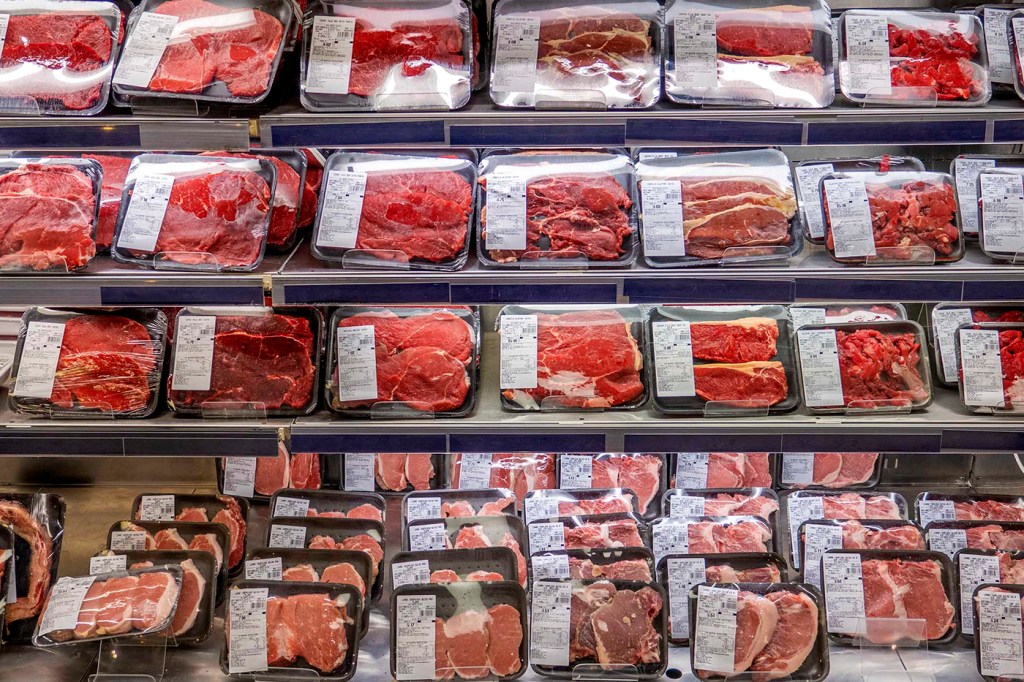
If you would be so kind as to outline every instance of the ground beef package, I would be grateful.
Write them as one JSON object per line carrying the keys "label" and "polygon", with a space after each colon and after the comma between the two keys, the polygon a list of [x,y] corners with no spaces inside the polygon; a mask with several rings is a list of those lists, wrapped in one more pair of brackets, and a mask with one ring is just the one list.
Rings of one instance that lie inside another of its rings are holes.
{"label": "ground beef package", "polygon": [[955,351],[961,401],[969,410],[980,413],[1012,415],[1024,413],[1024,322],[986,322],[961,325],[956,332]]}
{"label": "ground beef package", "polygon": [[959,302],[943,302],[935,305],[930,312],[930,324],[928,328],[937,380],[944,386],[954,388],[959,384],[959,371],[956,356],[956,333],[959,327],[972,323],[999,323],[1024,322],[1024,306],[1020,303],[988,302],[963,303]]}
{"label": "ground beef package", "polygon": [[328,0],[313,5],[304,18],[300,94],[302,105],[308,110],[321,112],[425,109],[432,110],[455,110],[466,105],[470,98],[474,47],[472,36],[472,13],[469,3],[462,0],[395,0],[383,3],[366,0]]}
{"label": "ground beef package", "polygon": [[660,99],[660,70],[662,30],[659,4],[651,0],[589,0],[584,4],[553,0],[499,0],[492,7],[492,30],[490,95],[493,102],[502,107],[637,109],[650,107]]}
{"label": "ground beef package", "polygon": [[685,104],[816,108],[827,107],[835,97],[833,69],[832,22],[828,5],[820,0],[802,0],[775,5],[760,3],[756,6],[731,0],[707,0],[700,2],[672,1],[666,8],[666,53],[665,60],[666,94],[672,101]]}

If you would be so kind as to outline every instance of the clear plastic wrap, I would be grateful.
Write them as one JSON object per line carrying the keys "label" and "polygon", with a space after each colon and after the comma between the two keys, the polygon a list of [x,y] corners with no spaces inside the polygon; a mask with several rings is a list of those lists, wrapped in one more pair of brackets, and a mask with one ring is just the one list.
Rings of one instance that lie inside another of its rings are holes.
{"label": "clear plastic wrap", "polygon": [[312,5],[304,17],[300,96],[305,109],[317,112],[415,109],[452,110],[465,106],[470,98],[473,56],[472,19],[469,3],[459,0],[394,0],[385,4],[366,0],[323,0]]}
{"label": "clear plastic wrap", "polygon": [[636,259],[639,247],[633,165],[626,150],[526,151],[501,149],[487,152],[479,165],[477,226],[477,256],[484,267],[518,268],[571,269],[631,266]]}
{"label": "clear plastic wrap", "polygon": [[527,535],[525,526],[519,518],[505,514],[497,516],[450,518],[440,520],[424,519],[407,522],[402,540],[403,551],[480,549],[486,547],[508,547],[516,556],[519,582],[525,586],[527,577],[527,562],[524,554],[527,547]]}
{"label": "clear plastic wrap", "polygon": [[647,340],[646,357],[653,379],[653,407],[662,414],[716,416],[781,414],[791,411],[799,404],[795,359],[792,346],[792,324],[784,305],[759,306],[657,306],[649,311],[645,321]]}
{"label": "clear plastic wrap", "polygon": [[654,574],[654,554],[648,547],[616,547],[612,548],[578,549],[544,551],[531,555],[530,567],[533,580],[552,578],[570,578],[578,580],[589,580],[594,579],[652,581]]}
{"label": "clear plastic wrap", "polygon": [[940,552],[952,558],[962,549],[992,549],[1008,551],[1018,549],[1024,545],[1024,521],[988,520],[952,520],[938,519],[930,522],[925,526],[926,543],[929,550]]}
{"label": "clear plastic wrap", "polygon": [[918,520],[922,526],[927,527],[932,521],[941,520],[1024,521],[1024,496],[1005,494],[959,494],[926,491],[918,494],[915,500],[915,512]]}
{"label": "clear plastic wrap", "polygon": [[184,521],[120,521],[111,525],[107,532],[105,547],[115,553],[155,550],[192,550],[205,552],[213,558],[218,600],[222,599],[225,592],[229,575],[228,561],[230,557],[230,532],[227,525],[218,522]]}
{"label": "clear plastic wrap", "polygon": [[778,494],[770,488],[734,488],[702,489],[674,488],[666,491],[662,498],[662,515],[671,517],[688,516],[756,516],[767,522],[775,534],[780,532],[781,517]]}
{"label": "clear plastic wrap", "polygon": [[222,493],[240,497],[250,497],[255,500],[266,501],[277,491],[287,488],[306,490],[319,490],[327,479],[327,468],[328,458],[315,453],[290,453],[286,445],[280,441],[276,457],[235,457],[217,458],[216,463],[219,488]]}
{"label": "clear plastic wrap", "polygon": [[[277,416],[295,416],[311,413],[317,406],[323,321],[319,311],[313,308],[209,307],[189,307],[181,310],[176,318],[168,382],[168,406],[174,413],[203,417],[240,415]],[[259,377],[253,374],[254,369],[259,369]]]}
{"label": "clear plastic wrap", "polygon": [[827,107],[835,97],[831,15],[828,5],[821,0],[803,0],[776,5],[760,3],[756,6],[728,0],[706,0],[701,2],[671,1],[666,8],[665,91],[670,100],[683,104],[815,108]]}
{"label": "clear plastic wrap", "polygon": [[1000,583],[1012,585],[1024,585],[1024,551],[1008,551],[985,549],[963,549],[957,552],[953,560],[956,570],[956,583],[959,589],[961,609],[959,614],[961,623],[961,636],[968,641],[975,642],[977,629],[974,610],[969,606],[971,598],[978,586],[987,583]]}
{"label": "clear plastic wrap", "polygon": [[1021,604],[1024,599],[1024,585],[987,582],[978,586],[976,590],[962,598],[962,609],[973,611],[972,622],[977,624],[978,635],[973,637],[977,670],[984,682],[1001,682],[1024,679],[1024,665],[1017,654],[1024,645],[1024,638],[1017,634],[1014,625],[1024,617],[1016,612],[1016,608],[1024,609]]}
{"label": "clear plastic wrap", "polygon": [[1006,31],[1009,42],[1009,49],[1013,66],[1013,85],[1018,97],[1024,98],[1024,68],[1021,61],[1021,50],[1019,46],[1024,40],[1024,14],[1018,9],[1010,14]]}
{"label": "clear plastic wrap", "polygon": [[789,162],[782,152],[771,148],[651,159],[637,163],[636,170],[641,206],[641,223],[644,245],[644,260],[650,267],[663,268],[785,261],[803,249],[803,234]]}
{"label": "clear plastic wrap", "polygon": [[[381,492],[405,492],[413,490],[438,489],[444,487],[445,469],[444,462],[446,455],[423,453],[380,453],[374,454],[362,453],[355,456],[372,458],[373,474],[372,487]],[[353,454],[344,455],[346,467]],[[351,489],[346,482],[346,489]],[[501,487],[497,484],[490,487]],[[455,483],[450,487],[458,487]]]}
{"label": "clear plastic wrap", "polygon": [[271,204],[276,189],[277,172],[273,162],[263,158],[204,157],[167,154],[141,154],[133,159],[125,181],[117,227],[110,253],[116,262],[166,270],[225,271],[252,271],[262,262],[272,213]]}
{"label": "clear plastic wrap", "polygon": [[529,539],[529,556],[546,552],[568,550],[585,550],[628,547],[649,547],[651,541],[650,528],[645,520],[635,513],[606,513],[556,517],[533,520],[527,527]]}
{"label": "clear plastic wrap", "polygon": [[477,308],[465,306],[441,307],[375,307],[345,306],[336,309],[331,318],[327,355],[330,368],[327,386],[328,406],[337,413],[354,417],[465,417],[472,413],[476,406],[481,340],[479,314]]}
{"label": "clear plastic wrap", "polygon": [[988,63],[981,21],[975,15],[921,11],[869,10],[857,9],[844,12],[839,23],[840,62],[839,81],[843,94],[854,102],[866,104],[953,106],[981,106],[991,98]]}
{"label": "clear plastic wrap", "polygon": [[553,489],[557,488],[556,463],[556,455],[547,453],[455,453],[448,456],[447,475],[448,487],[459,489],[502,488],[512,490],[521,503],[530,491]]}
{"label": "clear plastic wrap", "polygon": [[771,487],[776,476],[778,454],[773,453],[757,452],[738,453],[732,452],[720,452],[684,453],[674,454],[673,474],[670,478],[670,487],[695,488],[730,488]]}
{"label": "clear plastic wrap", "polygon": [[391,562],[390,569],[392,590],[405,585],[414,584],[469,582],[491,582],[505,580],[518,582],[518,560],[515,553],[508,547],[496,546],[469,549],[422,550],[396,553]]}
{"label": "clear plastic wrap", "polygon": [[751,515],[724,516],[692,515],[665,517],[654,520],[651,524],[652,546],[657,563],[668,554],[689,554],[782,553],[782,538],[780,533],[774,532],[768,522],[760,517]]}
{"label": "clear plastic wrap", "polygon": [[158,309],[138,308],[113,311],[30,308],[23,316],[12,373],[15,383],[8,399],[13,412],[58,418],[107,417],[148,417],[155,411],[160,393],[167,327],[167,317]]}
{"label": "clear plastic wrap", "polygon": [[347,268],[372,268],[440,271],[460,270],[467,261],[473,222],[476,167],[470,159],[453,153],[337,151],[326,161],[324,190],[320,194],[320,204],[311,242],[313,254],[322,261]]}
{"label": "clear plastic wrap", "polygon": [[384,523],[386,515],[386,503],[383,497],[379,494],[326,490],[313,491],[298,489],[283,489],[274,493],[270,501],[270,515],[276,517],[303,517],[367,519]]}
{"label": "clear plastic wrap", "polygon": [[636,496],[636,511],[648,519],[658,516],[657,504],[653,504],[665,489],[668,467],[666,453],[600,453],[596,454],[561,454],[558,458],[560,489],[570,489],[566,494],[579,496],[586,488],[611,489],[620,488]]}
{"label": "clear plastic wrap", "polygon": [[455,489],[408,492],[402,499],[402,523],[420,519],[434,519],[501,515],[505,514],[516,515],[517,499],[510,489],[486,488],[484,489],[461,490]]}
{"label": "clear plastic wrap", "polygon": [[500,336],[501,406],[507,411],[534,411],[627,410],[639,408],[646,402],[648,395],[642,351],[645,344],[643,325],[644,311],[640,306],[524,306],[514,305],[501,308],[495,324]]}
{"label": "clear plastic wrap", "polygon": [[978,237],[981,250],[992,259],[1017,264],[1024,262],[1024,218],[1021,214],[1024,209],[1024,167],[982,169],[978,175],[976,189],[979,233]]}
{"label": "clear plastic wrap", "polygon": [[567,490],[539,490],[528,493],[523,503],[523,517],[527,525],[534,520],[541,520],[556,517],[611,513],[637,513],[636,495],[632,490],[620,488],[586,488]]}
{"label": "clear plastic wrap", "polygon": [[800,580],[814,585],[820,589],[822,584],[820,556],[829,549],[853,549],[922,550],[926,549],[924,529],[916,523],[901,519],[882,519],[861,521],[856,519],[810,519],[800,524],[797,534],[791,539],[795,556],[800,556]]}
{"label": "clear plastic wrap", "polygon": [[931,345],[936,377],[939,383],[947,387],[956,387],[960,379],[956,357],[956,333],[959,327],[972,323],[983,323],[1024,322],[1024,305],[1018,303],[996,302],[944,302],[934,305],[930,314],[929,338]]}
{"label": "clear plastic wrap", "polygon": [[788,306],[788,312],[796,329],[809,324],[823,324],[827,322],[843,323],[852,322],[872,322],[882,320],[909,320],[904,304],[897,302],[857,303],[840,302],[830,303],[821,303],[793,303]]}
{"label": "clear plastic wrap", "polygon": [[238,572],[247,547],[247,521],[249,509],[249,501],[222,495],[196,494],[153,494],[143,493],[136,497],[132,506],[132,518],[138,521],[186,521],[219,523],[228,531],[228,545],[223,548],[228,569],[232,573]]}
{"label": "clear plastic wrap", "polygon": [[832,452],[798,453],[781,453],[781,466],[778,484],[781,489],[845,489],[852,490],[873,488],[878,484],[884,464],[885,455],[880,453]]}
{"label": "clear plastic wrap", "polygon": [[1001,415],[1018,415],[1024,412],[1024,358],[1021,354],[1024,349],[1024,322],[1005,322],[1001,323],[971,323],[958,327],[955,337],[955,350],[961,403],[969,410],[977,413]]}
{"label": "clear plastic wrap", "polygon": [[982,170],[1007,167],[1016,168],[1024,164],[1019,156],[982,154],[960,154],[954,158],[950,165],[949,173],[954,180],[958,223],[965,239],[975,241],[980,235],[978,179]]}

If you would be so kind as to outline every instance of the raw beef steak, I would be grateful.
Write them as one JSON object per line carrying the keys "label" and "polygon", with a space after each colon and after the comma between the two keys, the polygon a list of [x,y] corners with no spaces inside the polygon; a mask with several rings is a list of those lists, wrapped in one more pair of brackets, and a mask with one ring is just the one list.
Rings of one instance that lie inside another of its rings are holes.
{"label": "raw beef steak", "polygon": [[346,630],[353,623],[341,598],[337,602],[325,594],[310,593],[285,597],[271,596],[267,602],[267,664],[272,667],[284,667],[293,665],[300,656],[312,667],[323,673],[332,673],[344,662],[349,646]]}
{"label": "raw beef steak", "polygon": [[643,547],[644,543],[640,535],[636,522],[630,518],[605,522],[585,522],[577,527],[564,527],[564,543],[566,549],[590,549],[620,547]]}
{"label": "raw beef steak", "polygon": [[663,607],[661,596],[648,586],[635,591],[626,589],[619,590],[610,582],[601,581],[584,586],[574,587],[570,608],[570,664],[592,657],[601,665],[636,665],[661,662],[661,638],[652,625]]}
{"label": "raw beef steak", "polygon": [[784,401],[788,397],[789,387],[784,365],[777,361],[758,361],[732,364],[714,363],[693,365],[694,378],[697,395],[707,401],[736,404],[741,406],[768,407]]}
{"label": "raw beef steak", "polygon": [[736,627],[736,639],[733,672],[740,673],[749,669],[754,660],[770,641],[779,621],[779,613],[774,601],[748,591],[740,591],[737,598]]}
{"label": "raw beef steak", "polygon": [[776,565],[766,561],[765,566],[745,569],[736,569],[726,563],[715,566],[707,566],[705,571],[707,581],[717,583],[731,583],[754,582],[776,583],[781,581],[781,571]]}
{"label": "raw beef steak", "polygon": [[[768,465],[768,453],[722,453],[710,452],[708,456],[708,464],[705,482],[699,487],[718,488],[771,487],[772,483],[772,477]],[[673,477],[673,486],[680,486],[680,482]]]}
{"label": "raw beef steak", "polygon": [[515,675],[521,669],[520,651],[523,635],[520,613],[513,607],[507,604],[496,604],[485,611],[470,609],[460,611],[446,620],[436,618],[435,669],[434,679],[445,680],[456,678],[469,679],[485,678],[490,674],[497,676]]}
{"label": "raw beef steak", "polygon": [[704,503],[705,514],[712,516],[725,516],[746,515],[757,516],[768,521],[771,514],[779,511],[779,505],[776,499],[765,495],[754,496],[742,494],[717,493],[710,497],[705,498]]}
{"label": "raw beef steak", "polygon": [[638,509],[641,514],[646,514],[650,504],[661,489],[662,472],[664,464],[660,456],[650,454],[606,454],[593,458],[592,463],[591,488],[621,488],[631,490],[637,494]]}
{"label": "raw beef steak", "polygon": [[776,356],[779,333],[778,323],[774,319],[753,317],[727,321],[690,322],[693,359],[727,362],[769,361]]}
{"label": "raw beef steak", "polygon": [[172,574],[162,571],[154,571],[133,575],[119,576],[103,580],[97,579],[89,588],[77,614],[77,625],[71,630],[57,630],[50,633],[50,637],[58,641],[120,635],[134,631],[150,631],[166,622],[178,604],[179,587]]}
{"label": "raw beef steak", "polygon": [[14,533],[16,541],[25,543],[27,550],[27,556],[15,546],[16,577],[20,582],[25,579],[20,577],[27,570],[27,589],[24,594],[19,589],[17,599],[12,603],[7,604],[5,615],[7,624],[39,615],[44,600],[48,593],[51,580],[51,567],[53,560],[53,543],[48,530],[26,507],[17,502],[0,498],[0,522],[9,526]]}
{"label": "raw beef steak", "polygon": [[813,30],[814,22],[811,10],[806,7],[782,6],[736,10],[716,13],[717,42],[721,51],[739,55],[766,57],[785,55],[805,55],[813,51]]}
{"label": "raw beef steak", "polygon": [[1024,521],[1024,503],[1019,499],[1013,503],[994,500],[981,499],[969,501],[954,501],[955,516],[957,520],[982,520],[1005,521]]}
{"label": "raw beef steak", "polygon": [[[830,488],[842,488],[862,484],[871,479],[879,453],[830,453],[822,452],[813,454],[812,485]],[[790,487],[803,487],[797,484]]]}
{"label": "raw beef steak", "polygon": [[[520,503],[524,500],[527,493],[533,490],[545,490],[557,488],[554,455],[542,453],[492,453],[488,487],[512,489]],[[451,487],[460,488],[462,454],[456,454],[451,461]]]}
{"label": "raw beef steak", "polygon": [[574,579],[595,579],[602,578],[610,580],[630,580],[648,582],[652,580],[651,570],[648,562],[642,559],[628,559],[615,561],[604,564],[595,564],[589,559],[581,559],[574,557],[569,557],[569,564],[570,577]]}
{"label": "raw beef steak", "polygon": [[851,407],[911,406],[928,400],[930,394],[920,375],[920,345],[913,333],[887,333],[872,329],[859,329],[851,332],[836,330],[841,382],[845,405]]}
{"label": "raw beef steak", "polygon": [[100,205],[95,236],[95,240],[97,249],[108,249],[112,244],[121,203],[124,184],[131,162],[132,158],[99,154],[82,154],[83,159],[96,161],[102,168],[102,179]]}
{"label": "raw beef steak", "polygon": [[[940,565],[934,561],[907,561],[897,560],[862,560],[865,612],[868,621],[867,640],[877,644],[887,644],[907,638],[933,640],[941,638],[951,628],[955,611],[945,594]],[[902,627],[891,622],[881,621],[873,624],[871,619],[906,619],[910,621],[924,621],[924,632],[918,632],[915,624]]]}
{"label": "raw beef steak", "polygon": [[[425,490],[431,488],[431,482],[435,476],[431,455],[427,453],[412,453],[406,454],[388,453],[386,454],[375,454],[375,476],[376,486],[380,489],[390,491],[404,491],[410,486],[415,490]],[[452,487],[458,487],[456,483]]]}
{"label": "raw beef steak", "polygon": [[861,524],[856,520],[850,520],[842,524],[843,542],[843,549],[896,549],[919,550],[925,549],[925,542],[921,532],[914,525],[895,526],[878,529],[870,528]]}
{"label": "raw beef steak", "polygon": [[256,463],[254,483],[254,492],[260,495],[269,496],[281,489],[289,488],[289,453],[284,443],[279,443],[277,456],[272,458],[268,457],[262,457],[256,458]]}

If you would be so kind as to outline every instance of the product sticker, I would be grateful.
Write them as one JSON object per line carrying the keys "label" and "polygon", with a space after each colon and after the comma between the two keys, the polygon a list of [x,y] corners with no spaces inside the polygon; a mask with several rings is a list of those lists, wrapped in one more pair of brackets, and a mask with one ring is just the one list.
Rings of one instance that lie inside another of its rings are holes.
{"label": "product sticker", "polygon": [[[797,538],[800,524],[808,520],[825,518],[822,497],[800,497],[788,496],[786,500],[790,535],[791,539]],[[796,552],[796,543],[792,540],[793,550],[792,562],[795,569],[800,567],[800,558]]]}
{"label": "product sticker", "polygon": [[679,155],[674,151],[646,151],[638,153],[638,161],[642,163],[648,161],[664,158],[675,158]]}
{"label": "product sticker", "polygon": [[267,652],[267,612],[268,588],[239,589],[235,588],[229,591],[229,595],[228,662],[229,674],[264,671],[268,669]]}
{"label": "product sticker", "polygon": [[933,528],[927,530],[927,543],[929,550],[941,552],[953,559],[958,551],[968,547],[966,531],[963,529],[939,529]]}
{"label": "product sticker", "polygon": [[821,239],[825,237],[825,226],[821,208],[820,187],[820,180],[827,175],[834,172],[834,165],[830,163],[817,163],[808,165],[800,165],[795,168],[795,177],[808,230],[811,237]]}
{"label": "product sticker", "polygon": [[497,16],[494,29],[495,53],[491,88],[496,92],[518,92],[533,93],[535,88],[540,30],[540,17],[521,15]]}
{"label": "product sticker", "polygon": [[150,83],[178,22],[179,18],[175,15],[150,12],[143,12],[128,36],[112,79],[114,84],[147,89]]}
{"label": "product sticker", "polygon": [[56,371],[66,325],[62,322],[49,322],[29,321],[25,335],[20,363],[17,374],[13,395],[17,397],[51,399]]}
{"label": "product sticker", "polygon": [[533,570],[533,581],[548,579],[568,579],[570,576],[568,555],[564,554],[542,554],[540,555],[532,556],[530,560],[530,565]]}
{"label": "product sticker", "polygon": [[796,329],[806,325],[825,324],[826,320],[826,308],[791,307],[788,311]]}
{"label": "product sticker", "polygon": [[534,583],[532,592],[530,642],[530,663],[536,665],[569,666],[570,613],[571,607],[572,586],[571,582],[552,582],[543,581]]}
{"label": "product sticker", "polygon": [[686,321],[657,321],[652,323],[656,389],[658,395],[664,397],[687,397],[696,395],[692,349],[692,343],[690,323]]}
{"label": "product sticker", "polygon": [[6,39],[6,35],[9,25],[10,15],[6,14],[0,14],[0,54],[2,54]]}
{"label": "product sticker", "polygon": [[832,407],[844,405],[836,337],[836,332],[832,329],[801,329],[797,331],[802,383],[806,405],[810,407]]}
{"label": "product sticker", "polygon": [[682,186],[679,180],[649,180],[640,182],[642,208],[644,254],[649,257],[686,256],[682,192]]}
{"label": "product sticker", "polygon": [[890,67],[888,20],[884,14],[847,14],[842,17],[845,24],[846,57],[850,80],[850,92],[862,95],[887,96],[892,94]]}
{"label": "product sticker", "polygon": [[822,589],[821,570],[821,558],[829,549],[843,549],[843,529],[839,526],[811,524],[803,525],[803,581],[812,584],[818,588]]}
{"label": "product sticker", "polygon": [[946,383],[955,384],[958,380],[958,375],[955,346],[956,331],[961,325],[973,323],[972,311],[968,308],[933,309],[933,331],[935,343],[939,355],[943,378]]}
{"label": "product sticker", "polygon": [[834,255],[838,258],[854,258],[875,256],[876,252],[871,213],[865,185],[862,180],[851,178],[832,178],[823,180],[826,204],[831,232],[834,243]]}
{"label": "product sticker", "polygon": [[982,675],[1007,679],[1020,679],[1024,672],[1024,650],[1022,650],[1022,627],[1021,596],[1017,593],[992,590],[985,590],[978,593],[979,629],[979,668]]}
{"label": "product sticker", "polygon": [[678,84],[690,88],[714,88],[718,86],[717,41],[717,20],[714,12],[685,12],[675,18],[673,26],[674,38],[675,77]]}
{"label": "product sticker", "polygon": [[360,172],[329,170],[322,191],[322,202],[316,236],[316,245],[322,247],[355,249],[364,198],[367,174]]}
{"label": "product sticker", "polygon": [[501,315],[500,320],[500,389],[537,388],[537,315]]}
{"label": "product sticker", "polygon": [[57,630],[74,630],[78,624],[78,616],[87,592],[96,579],[96,575],[82,577],[61,577],[52,588],[38,627],[38,635],[42,636]]}
{"label": "product sticker", "polygon": [[137,514],[137,518],[142,521],[173,521],[175,517],[175,498],[173,494],[171,495],[142,495],[139,507]]}
{"label": "product sticker", "polygon": [[962,553],[957,556],[959,566],[960,602],[963,607],[960,611],[962,625],[961,630],[963,634],[974,635],[974,609],[969,606],[972,602],[974,592],[978,586],[988,583],[1001,583],[999,563],[999,557],[991,555],[979,555]]}
{"label": "product sticker", "polygon": [[227,495],[250,498],[255,494],[255,477],[257,462],[257,457],[224,457],[222,493]]}
{"label": "product sticker", "polygon": [[694,638],[693,667],[696,669],[731,674],[733,670],[736,640],[738,590],[701,585],[698,589]]}
{"label": "product sticker", "polygon": [[409,547],[410,551],[443,550],[447,548],[447,537],[444,523],[433,523],[435,524],[414,525],[408,527]]}
{"label": "product sticker", "polygon": [[433,679],[435,675],[436,595],[398,595],[396,599],[396,650],[396,679],[401,680],[425,680]]}
{"label": "product sticker", "polygon": [[462,453],[459,459],[459,489],[484,489],[490,487],[490,481],[492,461],[492,453]]}
{"label": "product sticker", "polygon": [[89,570],[90,575],[98,575],[127,570],[127,556],[122,554],[113,554],[90,557]]}
{"label": "product sticker", "polygon": [[983,8],[983,23],[988,61],[989,77],[992,83],[1009,84],[1014,83],[1014,72],[1009,49],[1009,39],[1007,33],[1008,18],[1012,10],[992,8]]}
{"label": "product sticker", "polygon": [[558,509],[558,500],[552,497],[527,497],[524,501],[524,512],[525,522],[527,525],[531,524],[534,520],[551,518],[559,516]]}
{"label": "product sticker", "polygon": [[528,525],[530,554],[551,551],[560,551],[565,549],[564,534],[564,526],[560,523],[554,522],[550,523],[542,522],[536,522]]}
{"label": "product sticker", "polygon": [[172,381],[172,390],[193,391],[210,391],[210,386],[213,360],[216,317],[204,315],[178,315],[177,326],[174,342],[174,355]]}
{"label": "product sticker", "polygon": [[486,213],[485,250],[526,250],[527,220],[527,211],[526,196],[527,178],[523,175],[496,172],[488,175],[486,179]]}
{"label": "product sticker", "polygon": [[375,453],[345,453],[343,458],[344,466],[344,490],[349,491],[370,492],[374,490],[375,481],[374,477]]}
{"label": "product sticker", "polygon": [[564,489],[586,489],[592,487],[593,458],[588,455],[577,455],[561,454],[558,459],[560,468],[560,487]]}
{"label": "product sticker", "polygon": [[979,187],[981,203],[981,236],[983,248],[988,251],[1016,256],[1024,247],[1024,177],[1019,175],[984,172],[979,175]]}
{"label": "product sticker", "polygon": [[864,590],[860,555],[831,552],[822,556],[822,572],[827,621],[827,629],[828,633],[855,635],[861,633],[865,624]]}
{"label": "product sticker", "polygon": [[706,563],[704,558],[674,558],[666,560],[670,622],[670,633],[673,638],[689,638],[689,609],[688,602],[690,590],[696,585],[706,581]]}
{"label": "product sticker", "polygon": [[702,516],[705,514],[705,499],[701,497],[674,494],[669,497],[670,517],[677,517]]}
{"label": "product sticker", "polygon": [[781,482],[785,485],[806,485],[813,484],[813,470],[815,453],[794,453],[782,453],[782,465]]}
{"label": "product sticker", "polygon": [[951,521],[956,520],[955,504],[950,500],[919,500],[917,503],[919,522],[922,527],[927,528],[929,524],[935,521]]}
{"label": "product sticker", "polygon": [[957,194],[957,204],[960,210],[960,218],[962,227],[965,234],[977,234],[979,230],[978,225],[978,202],[977,181],[982,170],[996,167],[995,159],[955,158],[954,163],[954,171]]}
{"label": "product sticker", "polygon": [[145,253],[154,252],[162,226],[175,178],[171,175],[154,173],[142,175],[136,179],[117,239],[117,248],[135,250]]}
{"label": "product sticker", "polygon": [[429,583],[431,571],[427,560],[412,561],[397,563],[392,563],[392,580],[395,588],[405,585],[421,585]]}
{"label": "product sticker", "polygon": [[305,86],[305,92],[323,94],[347,94],[349,90],[356,19],[352,17],[318,15],[313,18]]}
{"label": "product sticker", "polygon": [[675,480],[675,486],[681,488],[707,488],[707,483],[709,460],[709,453],[688,453],[677,453]]}
{"label": "product sticker", "polygon": [[293,498],[289,497],[277,497],[276,499],[272,516],[277,517],[307,517],[310,505],[310,501],[306,499]]}
{"label": "product sticker", "polygon": [[406,500],[406,521],[413,521],[421,519],[427,519],[442,518],[441,509],[441,499],[438,497],[408,497]]}
{"label": "product sticker", "polygon": [[1005,406],[1003,386],[1003,371],[1000,351],[999,332],[994,330],[965,329],[959,329],[960,345],[960,363],[963,375],[962,383],[964,403],[969,406],[976,406],[1001,408]]}
{"label": "product sticker", "polygon": [[272,580],[279,581],[283,579],[283,564],[281,556],[262,559],[250,559],[245,561],[244,574],[246,580]]}
{"label": "product sticker", "polygon": [[337,361],[338,369],[337,400],[344,402],[351,401],[375,400],[378,396],[375,335],[374,327],[371,325],[361,326],[337,327]]}
{"label": "product sticker", "polygon": [[110,534],[109,549],[116,551],[125,551],[146,550],[147,533],[144,531],[112,531]]}
{"label": "product sticker", "polygon": [[301,526],[294,526],[275,524],[271,524],[268,546],[272,548],[303,548],[305,544],[306,528]]}
{"label": "product sticker", "polygon": [[656,565],[666,554],[689,554],[688,531],[690,522],[673,521],[667,522],[663,521],[652,525],[653,540],[652,544]]}

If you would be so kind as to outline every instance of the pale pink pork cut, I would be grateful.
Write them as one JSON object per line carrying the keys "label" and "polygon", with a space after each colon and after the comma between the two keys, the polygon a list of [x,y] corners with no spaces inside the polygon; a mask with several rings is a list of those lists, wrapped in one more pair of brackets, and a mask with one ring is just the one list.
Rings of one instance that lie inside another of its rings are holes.
{"label": "pale pink pork cut", "polygon": [[282,574],[282,579],[286,581],[313,582],[320,582],[320,576],[311,564],[301,564],[285,569]]}
{"label": "pale pink pork cut", "polygon": [[786,678],[800,669],[815,645],[819,629],[819,613],[816,603],[806,594],[794,592],[779,591],[767,594],[766,598],[773,602],[778,612],[778,621],[769,641],[754,659],[750,667],[754,682],[767,682],[771,680]]}
{"label": "pale pink pork cut", "polygon": [[363,579],[351,564],[345,562],[330,565],[324,568],[320,576],[320,582],[348,584],[357,588],[364,597],[367,593],[367,588]]}

